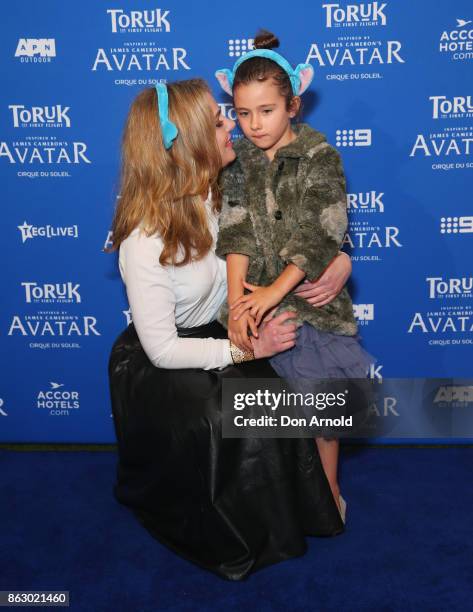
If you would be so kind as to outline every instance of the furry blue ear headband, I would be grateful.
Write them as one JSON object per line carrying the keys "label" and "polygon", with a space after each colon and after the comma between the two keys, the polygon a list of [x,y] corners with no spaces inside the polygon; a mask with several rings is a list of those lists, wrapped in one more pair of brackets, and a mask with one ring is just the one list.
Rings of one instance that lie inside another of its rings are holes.
{"label": "furry blue ear headband", "polygon": [[300,95],[306,91],[312,81],[314,74],[313,66],[309,64],[300,64],[293,70],[289,62],[282,56],[273,50],[265,49],[256,49],[241,56],[235,63],[232,70],[224,69],[216,71],[215,75],[223,90],[230,95],[233,95],[233,85],[235,74],[239,66],[245,61],[254,57],[261,57],[269,59],[278,64],[288,75],[290,79],[294,95]]}
{"label": "furry blue ear headband", "polygon": [[170,148],[178,134],[178,130],[175,124],[169,120],[168,113],[168,96],[167,87],[164,83],[159,83],[155,85],[155,87],[157,93],[158,103],[158,113],[160,122],[164,145],[166,149]]}

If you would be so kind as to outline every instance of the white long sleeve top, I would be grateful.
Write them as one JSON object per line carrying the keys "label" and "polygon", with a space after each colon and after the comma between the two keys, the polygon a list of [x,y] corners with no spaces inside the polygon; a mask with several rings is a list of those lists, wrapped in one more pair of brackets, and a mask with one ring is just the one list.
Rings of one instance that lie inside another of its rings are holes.
{"label": "white long sleeve top", "polygon": [[172,265],[162,266],[158,261],[164,246],[159,235],[148,236],[137,228],[124,240],[119,249],[119,266],[121,275],[125,284],[133,321],[142,346],[148,357],[155,366],[168,369],[187,368],[197,368],[210,369],[224,367],[232,363],[230,344],[227,339],[199,338],[178,338],[176,327],[193,327],[207,324],[215,319],[219,309],[226,298],[227,290],[225,262],[214,253],[218,231],[218,219],[211,209],[210,198],[206,202],[213,243],[212,248],[203,259],[178,267]]}

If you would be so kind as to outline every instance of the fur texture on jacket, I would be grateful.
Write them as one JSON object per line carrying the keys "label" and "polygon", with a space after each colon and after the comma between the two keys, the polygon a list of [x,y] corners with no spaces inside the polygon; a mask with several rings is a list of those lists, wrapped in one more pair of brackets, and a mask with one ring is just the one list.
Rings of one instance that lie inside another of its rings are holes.
{"label": "fur texture on jacket", "polygon": [[[223,192],[222,211],[220,215],[217,254],[223,258],[230,253],[241,253],[250,258],[247,281],[257,285],[267,285],[273,282],[290,262],[305,272],[309,281],[318,278],[339,251],[347,226],[345,179],[339,154],[326,140],[325,136],[306,124],[294,127],[298,138],[276,152],[274,159],[270,162],[263,151],[244,138],[233,143],[238,158],[222,172],[220,184]],[[356,335],[357,327],[349,294],[345,287],[331,303],[320,308],[315,308],[303,299],[290,293],[282,302],[279,310],[295,310],[298,314],[298,323],[306,321],[318,329],[344,335]],[[227,324],[228,308],[225,304],[218,318],[223,324]]]}

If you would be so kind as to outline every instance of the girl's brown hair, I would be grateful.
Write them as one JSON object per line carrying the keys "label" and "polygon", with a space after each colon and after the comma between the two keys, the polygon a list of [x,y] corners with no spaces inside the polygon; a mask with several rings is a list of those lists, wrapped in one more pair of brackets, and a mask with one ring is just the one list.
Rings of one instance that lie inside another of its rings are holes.
{"label": "girl's brown hair", "polygon": [[[262,57],[253,57],[243,62],[237,69],[233,83],[233,89],[240,84],[247,84],[253,81],[263,81],[272,78],[279,89],[280,94],[286,99],[286,109],[289,110],[293,101],[294,95],[289,77],[285,70],[276,63],[270,59]],[[254,40],[254,49],[273,49],[279,47],[279,40],[275,35],[268,31],[264,30],[260,30],[257,34]]]}
{"label": "girl's brown hair", "polygon": [[135,228],[139,227],[148,236],[159,233],[164,245],[159,260],[161,265],[171,264],[181,266],[205,256],[210,249],[212,244],[204,201],[211,188],[213,197],[213,210],[220,210],[220,199],[218,195],[217,178],[221,168],[221,157],[215,137],[215,121],[208,100],[210,92],[206,82],[200,79],[193,79],[168,84],[169,117],[176,125],[179,132],[170,149],[164,147],[159,120],[156,89],[152,88],[145,89],[133,101],[125,125],[122,142],[122,158],[120,194],[112,225],[113,245],[112,250],[116,250]]}

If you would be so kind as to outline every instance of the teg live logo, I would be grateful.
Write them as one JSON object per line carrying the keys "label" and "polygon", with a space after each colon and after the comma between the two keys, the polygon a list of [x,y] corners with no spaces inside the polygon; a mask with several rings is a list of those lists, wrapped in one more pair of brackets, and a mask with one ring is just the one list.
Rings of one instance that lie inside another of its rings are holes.
{"label": "teg live logo", "polygon": [[386,26],[387,20],[384,11],[388,3],[372,2],[373,3],[351,4],[342,6],[338,3],[323,4],[322,7],[325,11],[326,15],[326,28],[339,27],[376,26]]}
{"label": "teg live logo", "polygon": [[15,54],[15,57],[19,57],[21,62],[50,62],[52,57],[56,57],[56,50],[55,39],[50,38],[46,39],[26,38],[20,38],[18,42]]}
{"label": "teg live logo", "polygon": [[166,10],[159,8],[148,10],[133,10],[127,13],[122,9],[108,9],[106,13],[110,15],[111,21],[112,33],[127,33],[150,32],[170,32],[171,29],[169,19],[170,10]]}
{"label": "teg live logo", "polygon": [[24,244],[27,240],[39,237],[48,239],[61,237],[70,238],[79,238],[78,225],[66,227],[46,225],[47,226],[36,226],[29,224],[25,220],[22,225],[18,226],[17,227],[21,234],[22,243]]}

